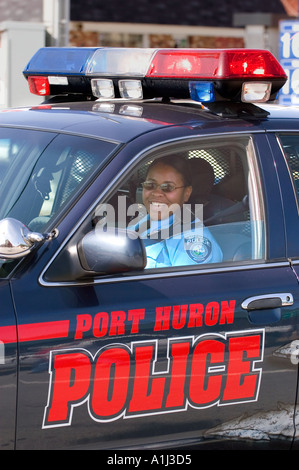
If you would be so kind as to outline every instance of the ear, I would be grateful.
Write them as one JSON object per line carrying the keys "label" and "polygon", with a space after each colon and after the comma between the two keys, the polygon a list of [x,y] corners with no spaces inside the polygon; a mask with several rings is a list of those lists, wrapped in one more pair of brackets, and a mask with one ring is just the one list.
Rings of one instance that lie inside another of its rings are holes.
{"label": "ear", "polygon": [[191,195],[192,191],[192,186],[187,186],[184,190],[184,203],[186,203],[189,199]]}

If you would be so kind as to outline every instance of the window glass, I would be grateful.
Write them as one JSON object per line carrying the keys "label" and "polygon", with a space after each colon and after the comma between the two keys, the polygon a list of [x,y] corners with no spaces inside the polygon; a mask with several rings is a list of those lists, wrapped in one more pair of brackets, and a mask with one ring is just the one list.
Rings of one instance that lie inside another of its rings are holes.
{"label": "window glass", "polygon": [[299,202],[299,135],[283,135],[279,137],[279,138],[290,169],[290,172],[292,177],[295,190],[298,202]]}
{"label": "window glass", "polygon": [[[22,222],[32,230],[43,232],[55,221],[66,207],[83,188],[92,175],[100,168],[114,148],[115,144],[99,140],[69,135],[57,135],[53,133],[29,130],[2,128],[0,134],[0,220],[7,217],[12,217]],[[2,260],[2,269],[0,276],[3,271],[4,262]],[[11,262],[5,264],[12,266]]]}
{"label": "window glass", "polygon": [[94,215],[94,223],[98,229],[106,230],[108,226],[125,227],[130,231],[134,230],[143,241],[146,249],[147,259],[146,269],[165,269],[184,266],[205,266],[211,263],[225,263],[264,259],[264,224],[263,207],[259,182],[255,165],[254,149],[250,138],[206,139],[186,144],[180,148],[177,143],[152,154],[125,176],[105,202],[98,205]]}

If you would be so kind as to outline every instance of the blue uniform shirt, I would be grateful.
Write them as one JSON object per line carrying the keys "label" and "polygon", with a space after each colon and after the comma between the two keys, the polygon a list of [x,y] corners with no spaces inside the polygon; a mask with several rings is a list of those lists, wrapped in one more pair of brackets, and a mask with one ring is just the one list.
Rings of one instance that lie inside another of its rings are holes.
{"label": "blue uniform shirt", "polygon": [[[141,227],[148,226],[147,228],[139,233],[140,238],[143,239],[146,250],[147,258],[147,263],[146,268],[168,267],[175,266],[182,266],[186,265],[221,262],[223,257],[222,252],[218,244],[208,229],[197,219],[193,221],[191,226],[186,231],[182,225],[179,233],[173,229],[176,225],[175,216],[172,216],[168,219],[161,221],[152,221],[149,227],[149,216],[147,215],[133,228],[138,232]],[[166,232],[169,236],[165,236]]]}

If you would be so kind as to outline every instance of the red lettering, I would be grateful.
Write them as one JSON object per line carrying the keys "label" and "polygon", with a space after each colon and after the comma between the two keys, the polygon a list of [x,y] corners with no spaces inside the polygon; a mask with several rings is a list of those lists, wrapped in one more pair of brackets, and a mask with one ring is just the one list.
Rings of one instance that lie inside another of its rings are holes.
{"label": "red lettering", "polygon": [[205,307],[202,303],[198,303],[187,305],[180,305],[161,307],[156,307],[156,315],[154,331],[163,331],[168,330],[172,327],[174,329],[181,329],[187,325],[188,328],[198,328],[204,326],[210,327],[220,324],[232,324],[234,320],[235,301],[222,301],[221,303],[215,302],[209,302]]}
{"label": "red lettering", "polygon": [[92,410],[97,418],[112,417],[120,414],[124,407],[126,402],[130,368],[130,355],[128,351],[123,348],[116,347],[118,348],[108,349],[101,353],[96,362],[94,378],[94,385],[92,395]]}
{"label": "red lettering", "polygon": [[[50,355],[50,372],[49,399],[45,410],[43,427],[53,427],[71,424],[74,409],[85,402],[92,420],[104,422],[127,416],[131,418],[147,414],[164,413],[187,410],[188,406],[199,409],[214,405],[227,405],[257,400],[262,370],[254,367],[256,363],[262,361],[264,342],[264,329],[245,332],[236,332],[225,335],[216,334],[204,335],[198,337],[190,336],[175,337],[165,342],[165,338],[153,341],[133,342],[130,346],[112,343],[99,350],[94,357],[87,351],[81,349],[66,351],[53,351]],[[101,335],[107,327],[106,313],[99,312],[92,328]],[[130,312],[133,330],[137,331],[144,312],[141,308]],[[85,315],[81,315],[77,323],[77,332],[78,338],[90,325],[90,319]],[[114,331],[123,331],[124,312],[116,311],[114,319]],[[159,329],[166,324],[170,309],[166,308],[161,310]],[[214,322],[219,310],[211,303],[209,307],[209,321]],[[177,306],[177,327],[183,323],[186,309],[181,310]],[[227,306],[227,320],[232,312],[232,306]]]}
{"label": "red lettering", "polygon": [[105,336],[107,334],[109,323],[109,318],[108,313],[104,312],[100,312],[95,315],[95,316],[93,324],[93,336],[97,338]]}
{"label": "red lettering", "polygon": [[82,339],[83,337],[83,333],[90,330],[92,325],[92,319],[91,315],[87,314],[83,314],[81,315],[77,315],[77,323],[76,328],[75,339]]}
{"label": "red lettering", "polygon": [[157,307],[156,310],[156,322],[154,327],[154,331],[169,330],[170,326],[170,320],[171,306],[166,306],[168,307]]}
{"label": "red lettering", "polygon": [[223,397],[223,401],[232,401],[253,398],[257,392],[257,383],[260,371],[253,372],[252,367],[252,359],[260,360],[260,345],[261,338],[259,334],[254,336],[234,337],[229,339],[229,360],[226,385]]}
{"label": "red lettering", "polygon": [[190,307],[190,310],[188,328],[200,327],[204,324],[203,323],[202,317],[204,312],[204,306],[201,304],[190,304],[189,309]]}
{"label": "red lettering", "polygon": [[[76,331],[74,338],[77,339],[82,339],[85,333],[89,332],[89,334],[96,338],[100,338],[107,335],[111,336],[122,335],[125,333],[126,312],[122,311],[112,311],[109,316],[108,312],[100,312],[95,315],[94,318],[88,314],[77,315]],[[145,309],[132,309],[128,311],[128,321],[132,322],[131,334],[138,333],[140,320],[144,319],[145,313]]]}
{"label": "red lettering", "polygon": [[235,305],[236,301],[232,300],[233,301],[222,301],[221,304],[221,313],[219,323],[220,325],[227,324],[233,324],[234,318]]}
{"label": "red lettering", "polygon": [[125,327],[126,313],[123,311],[112,311],[111,314],[111,324],[109,334],[109,336],[114,335],[123,335],[125,332]]}
{"label": "red lettering", "polygon": [[134,310],[129,310],[128,315],[128,320],[133,322],[132,323],[131,334],[134,333],[138,333],[139,331],[139,323],[140,319],[144,319],[145,313],[145,309],[132,309]]}
{"label": "red lettering", "polygon": [[183,328],[186,322],[186,320],[188,305],[178,305],[173,307],[173,320],[172,325],[174,329],[179,329]]}
{"label": "red lettering", "polygon": [[182,343],[173,343],[171,346],[171,369],[170,371],[171,377],[168,396],[167,397],[166,408],[182,408],[186,399],[185,390],[186,371],[187,365],[187,361],[190,348],[190,344],[187,342]]}
{"label": "red lettering", "polygon": [[153,365],[154,345],[150,345],[148,346],[138,346],[135,350],[135,372],[134,387],[131,401],[129,407],[129,412],[131,413],[143,411],[156,410],[161,409],[165,382],[165,377],[152,377],[151,372],[153,369]]}
{"label": "red lettering", "polygon": [[205,318],[205,322],[206,326],[213,326],[217,324],[218,323],[219,315],[219,304],[216,302],[209,302],[206,307]]}
{"label": "red lettering", "polygon": [[[218,325],[233,324],[234,320],[235,302],[233,299],[232,301],[210,302],[205,306],[199,303],[159,307],[156,308],[154,331],[168,331],[171,327],[175,330],[183,329],[185,327],[191,329],[205,326],[209,327]],[[146,318],[145,308],[138,308],[136,309],[129,309],[128,312],[122,310],[107,312],[99,312],[93,316],[89,314],[83,314],[77,315],[76,329],[74,338],[79,340],[85,337],[92,336],[96,338],[100,338],[106,336],[114,336],[123,335],[126,333],[137,334],[140,330],[140,322]]]}
{"label": "red lettering", "polygon": [[222,381],[222,374],[213,373],[209,368],[212,364],[222,365],[224,360],[224,353],[225,347],[223,343],[217,340],[205,340],[198,343],[194,349],[193,355],[192,366],[190,377],[190,382],[189,395],[191,402],[195,405],[206,405],[211,404],[219,399]]}
{"label": "red lettering", "polygon": [[48,423],[62,422],[66,423],[70,420],[71,408],[84,400],[88,391],[91,367],[90,358],[83,352],[77,352],[75,353],[59,354],[54,356],[53,367],[53,385],[54,383],[52,398],[47,417]]}

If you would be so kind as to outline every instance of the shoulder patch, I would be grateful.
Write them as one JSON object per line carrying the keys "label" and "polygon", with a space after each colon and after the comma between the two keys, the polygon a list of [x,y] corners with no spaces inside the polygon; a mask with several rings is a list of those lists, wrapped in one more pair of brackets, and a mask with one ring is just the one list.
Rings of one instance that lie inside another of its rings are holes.
{"label": "shoulder patch", "polygon": [[205,262],[210,256],[212,252],[212,245],[210,240],[204,237],[193,235],[188,236],[184,237],[184,246],[185,250],[188,255],[194,262],[199,263]]}

